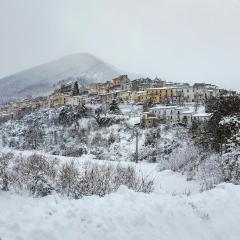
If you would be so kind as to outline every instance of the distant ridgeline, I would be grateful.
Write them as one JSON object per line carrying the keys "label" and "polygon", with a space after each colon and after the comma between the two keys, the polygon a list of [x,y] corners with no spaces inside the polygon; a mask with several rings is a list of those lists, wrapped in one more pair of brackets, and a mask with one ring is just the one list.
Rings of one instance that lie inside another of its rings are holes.
{"label": "distant ridgeline", "polygon": [[[49,94],[55,89],[61,85],[61,81],[64,83],[71,81],[78,81],[80,85],[86,86],[87,85],[94,82],[102,82],[113,79],[121,74],[125,73],[125,71],[122,71],[90,54],[86,53],[80,53],[64,57],[60,59],[28,69],[18,73],[0,79],[0,96],[9,99],[20,99],[28,95],[35,97]],[[6,102],[6,100],[2,98],[2,102]],[[136,75],[130,74],[135,78],[136,78]]]}

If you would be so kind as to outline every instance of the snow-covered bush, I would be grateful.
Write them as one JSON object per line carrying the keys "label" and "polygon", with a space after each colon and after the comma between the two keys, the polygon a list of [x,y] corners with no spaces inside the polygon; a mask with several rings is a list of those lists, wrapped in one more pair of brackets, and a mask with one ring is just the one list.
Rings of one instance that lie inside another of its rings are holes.
{"label": "snow-covered bush", "polygon": [[44,141],[44,133],[40,125],[36,123],[32,125],[30,125],[24,130],[22,135],[23,137],[23,143],[22,148],[24,149],[28,149],[32,150],[33,149],[35,150],[41,148],[42,145]]}
{"label": "snow-covered bush", "polygon": [[94,116],[95,120],[99,127],[106,127],[110,126],[114,124],[119,124],[127,119],[127,117],[123,115],[110,114],[104,115],[96,114],[98,115]]}
{"label": "snow-covered bush", "polygon": [[67,162],[61,165],[57,159],[49,158],[42,155],[33,154],[27,157],[22,155],[2,154],[0,157],[0,189],[5,191],[10,190],[18,192],[27,192],[36,197],[43,197],[55,192],[68,197],[76,199],[86,196],[97,195],[101,197],[107,194],[117,191],[120,186],[124,185],[137,192],[151,193],[153,189],[153,181],[137,172],[134,167],[102,163],[98,164],[90,162],[86,162],[82,165],[77,165],[76,162]]}
{"label": "snow-covered bush", "polygon": [[181,136],[180,132],[183,134],[185,130],[181,128],[177,127],[174,127],[170,128],[166,125],[161,125],[160,127],[152,129],[147,129],[142,132],[143,137],[143,141],[144,141],[141,148],[139,148],[139,160],[142,161],[147,161],[151,163],[156,162],[167,162],[170,154],[171,154],[173,150],[178,148],[180,145],[186,141],[186,138]]}
{"label": "snow-covered bush", "polygon": [[80,176],[79,170],[75,165],[75,164],[72,160],[72,162],[62,165],[58,173],[56,183],[57,181],[57,186],[58,190],[60,193],[69,197],[78,198],[82,195],[81,194],[79,191],[78,186],[79,174]]}
{"label": "snow-covered bush", "polygon": [[13,154],[9,153],[3,154],[5,153],[1,153],[0,158],[0,189],[4,191],[8,191],[9,190],[9,186],[12,182],[12,176],[10,166],[10,162],[13,156]]}
{"label": "snow-covered bush", "polygon": [[81,157],[82,155],[87,153],[87,151],[86,147],[82,146],[64,146],[63,148],[63,145],[59,154],[63,156],[77,157]]}
{"label": "snow-covered bush", "polygon": [[166,158],[162,158],[159,162],[159,169],[161,170],[165,169],[169,169],[180,172],[186,175],[188,180],[198,179],[201,183],[202,187],[202,190],[207,190],[212,188],[224,180],[223,172],[222,171],[221,160],[220,155],[211,152],[207,153],[200,148],[192,144],[186,143],[181,145],[172,151]]}
{"label": "snow-covered bush", "polygon": [[221,164],[222,169],[223,173],[224,181],[231,182],[235,184],[240,184],[240,152],[239,154],[233,153],[228,153],[223,156],[223,160]]}
{"label": "snow-covered bush", "polygon": [[157,150],[160,150],[155,147],[157,146],[148,146],[146,147],[145,147],[141,149],[140,148],[139,157],[139,161],[146,161],[150,163],[154,163],[157,162],[157,159],[159,155],[159,151]]}
{"label": "snow-covered bush", "polygon": [[77,165],[73,162],[65,163],[61,168],[59,172],[57,183],[58,189],[60,193],[69,197],[77,199],[86,196],[97,195],[101,197],[112,192],[115,192],[121,185],[125,185],[125,186],[138,192],[150,193],[153,189],[153,181],[146,178],[142,176],[139,176],[134,168],[129,166],[125,167],[118,165],[115,168],[113,165],[105,164],[96,164],[89,162],[85,164],[82,168],[77,167]]}
{"label": "snow-covered bush", "polygon": [[119,164],[118,164],[115,170],[116,172],[113,183],[114,182],[116,186],[117,187],[114,187],[118,189],[120,185],[126,185],[127,187],[136,191],[139,192],[149,193],[153,191],[153,180],[149,180],[148,178],[141,176],[139,177],[134,167],[130,166],[126,167],[124,167]]}
{"label": "snow-covered bush", "polygon": [[38,197],[42,197],[50,194],[55,188],[55,180],[57,173],[57,164],[58,164],[56,160],[50,160],[43,156],[34,154],[28,157],[19,157],[15,160],[15,164],[13,168],[13,171],[15,183],[15,187],[22,190],[27,190],[34,196]]}
{"label": "snow-covered bush", "polygon": [[166,155],[168,156],[159,160],[159,166],[160,170],[166,169],[170,169],[174,171],[188,171],[192,169],[190,168],[194,168],[194,165],[198,163],[200,159],[201,155],[199,149],[193,145],[192,145],[185,143],[184,144],[179,146],[172,150],[171,150],[170,154]]}
{"label": "snow-covered bush", "polygon": [[206,155],[206,156],[201,162],[196,170],[195,174],[197,179],[201,182],[202,190],[204,190],[202,191],[211,189],[214,187],[218,184],[224,181],[224,177],[221,164],[221,158],[219,155],[215,154],[209,154],[211,155]]}
{"label": "snow-covered bush", "polygon": [[160,128],[154,128],[156,129],[152,129],[146,132],[145,135],[145,146],[154,146],[158,143],[157,142],[160,138],[161,137],[160,132]]}

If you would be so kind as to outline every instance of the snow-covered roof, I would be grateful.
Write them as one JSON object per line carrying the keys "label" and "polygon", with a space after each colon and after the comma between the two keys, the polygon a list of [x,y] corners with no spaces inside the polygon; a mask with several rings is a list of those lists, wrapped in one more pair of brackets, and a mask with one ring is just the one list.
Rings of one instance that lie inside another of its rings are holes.
{"label": "snow-covered roof", "polygon": [[66,86],[64,87],[71,86],[73,83],[73,81],[69,81],[69,82],[63,84],[62,86]]}
{"label": "snow-covered roof", "polygon": [[190,108],[184,107],[176,107],[176,110],[184,110],[182,109],[188,110]]}
{"label": "snow-covered roof", "polygon": [[184,111],[183,114],[193,114],[195,112],[192,110],[187,110],[189,111]]}
{"label": "snow-covered roof", "polygon": [[0,113],[0,116],[9,116],[11,114],[5,113]]}
{"label": "snow-covered roof", "polygon": [[155,110],[160,109],[174,109],[178,107],[176,106],[155,106],[157,107],[152,107],[151,110],[157,109]]}
{"label": "snow-covered roof", "polygon": [[189,89],[194,88],[192,86],[182,85],[178,86],[169,86],[169,88],[174,89]]}
{"label": "snow-covered roof", "polygon": [[168,87],[163,87],[157,88],[151,87],[153,88],[148,88],[145,90],[166,90],[170,88]]}
{"label": "snow-covered roof", "polygon": [[197,113],[192,116],[194,117],[211,117],[212,113]]}
{"label": "snow-covered roof", "polygon": [[147,119],[156,119],[158,117],[147,117]]}
{"label": "snow-covered roof", "polygon": [[113,93],[126,92],[126,90],[122,90],[121,89],[113,91]]}

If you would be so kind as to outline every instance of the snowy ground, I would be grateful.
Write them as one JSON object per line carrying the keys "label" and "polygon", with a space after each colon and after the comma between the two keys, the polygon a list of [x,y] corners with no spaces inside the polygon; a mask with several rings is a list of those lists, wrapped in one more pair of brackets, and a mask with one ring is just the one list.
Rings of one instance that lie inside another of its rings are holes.
{"label": "snowy ground", "polygon": [[115,239],[124,240],[133,239],[154,240],[158,239],[167,240],[183,239],[184,240],[205,240],[226,240],[238,240],[240,232],[239,226],[240,214],[240,187],[229,184],[222,184],[215,189],[210,191],[193,195],[189,197],[176,195],[176,196],[156,192],[151,194],[135,193],[123,187],[116,193],[111,194],[103,198],[93,197],[87,197],[80,200],[73,200],[61,199],[57,196],[52,196],[35,199],[30,197],[14,195],[7,193],[1,193],[0,198],[1,213],[0,216],[0,235],[2,240],[21,239],[42,240],[81,239],[88,240],[97,239],[102,240]]}
{"label": "snowy ground", "polygon": [[[209,191],[201,192],[201,183],[197,181],[187,181],[186,176],[169,170],[158,172],[158,164],[141,162],[136,165],[139,174],[143,174],[154,180],[154,192],[150,194],[137,193],[123,187],[116,192],[101,198],[96,196],[88,197],[78,200],[71,200],[55,195],[42,198],[35,198],[25,195],[0,191],[0,240],[82,240],[106,240],[110,239],[123,240],[205,240],[240,240],[240,230],[239,226],[240,214],[240,186],[229,184],[221,184]],[[96,161],[100,164],[107,162],[103,160],[97,161],[95,156],[88,154],[78,158],[55,156],[41,152],[37,152],[50,157],[58,157],[62,162],[75,159],[80,165],[86,161]],[[122,106],[122,112],[130,116],[129,124],[139,123],[139,106],[126,107]],[[128,159],[126,153],[135,152],[135,139],[131,142],[124,142],[125,137],[121,137],[121,147],[122,159]],[[11,150],[17,154],[31,155],[33,151],[22,151]],[[173,134],[169,131],[163,137],[171,139]],[[125,165],[134,165],[136,163],[120,161]],[[119,162],[108,161],[111,165]],[[140,146],[142,141],[140,137]]]}
{"label": "snowy ground", "polygon": [[[135,239],[144,240],[173,240],[177,239],[181,240],[226,240],[238,240],[240,233],[239,225],[240,215],[240,186],[235,186],[231,184],[224,184],[218,185],[215,189],[201,193],[199,191],[201,187],[197,181],[187,181],[183,175],[169,171],[157,172],[157,164],[141,163],[136,166],[142,173],[155,178],[155,190],[152,194],[137,193],[122,187],[117,192],[101,198],[94,196],[85,198],[78,200],[71,200],[54,195],[43,198],[33,198],[26,195],[19,195],[11,193],[0,192],[0,239],[3,240],[57,240],[76,239],[91,240],[95,239],[102,240],[114,239],[125,240]],[[90,159],[84,159],[79,162],[81,162]]]}

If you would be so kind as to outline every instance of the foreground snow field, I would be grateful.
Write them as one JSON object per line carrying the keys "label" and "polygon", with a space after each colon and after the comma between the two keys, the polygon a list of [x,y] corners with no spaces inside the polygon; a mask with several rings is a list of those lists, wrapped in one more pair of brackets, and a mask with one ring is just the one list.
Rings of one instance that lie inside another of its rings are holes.
{"label": "foreground snow field", "polygon": [[39,240],[46,239],[50,240],[61,239],[105,239],[103,240],[112,239],[164,239],[168,240],[175,239],[208,239],[228,239],[235,240],[239,239],[240,201],[240,187],[229,184],[222,184],[215,189],[201,194],[197,194],[189,197],[175,196],[157,193],[149,194],[136,193],[129,190],[124,187],[120,188],[118,192],[107,196],[103,198],[93,197],[89,197],[79,200],[71,200],[61,199],[56,196],[51,196],[44,198],[35,199],[28,197],[13,195],[6,193],[1,193],[0,202],[1,207],[0,224],[1,239],[32,239]]}
{"label": "foreground snow field", "polygon": [[[0,239],[3,240],[62,240],[70,239],[73,240],[91,240],[95,239],[102,240],[114,239],[125,240],[135,239],[144,240],[173,240],[177,239],[188,240],[222,240],[238,240],[240,233],[239,225],[240,215],[240,186],[236,186],[231,184],[220,184],[215,189],[201,193],[199,191],[200,187],[197,182],[191,181],[186,181],[185,177],[180,174],[169,171],[157,172],[155,164],[139,164],[139,169],[146,169],[145,173],[151,173],[155,175],[156,184],[154,192],[150,194],[138,193],[132,191],[122,186],[117,192],[101,198],[93,196],[84,198],[79,200],[71,200],[54,195],[42,198],[34,198],[24,195],[19,195],[11,193],[0,192]],[[188,192],[192,193],[188,196]]]}

